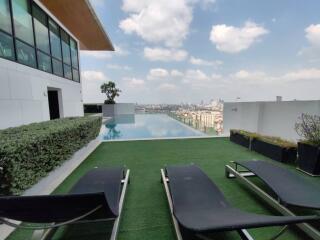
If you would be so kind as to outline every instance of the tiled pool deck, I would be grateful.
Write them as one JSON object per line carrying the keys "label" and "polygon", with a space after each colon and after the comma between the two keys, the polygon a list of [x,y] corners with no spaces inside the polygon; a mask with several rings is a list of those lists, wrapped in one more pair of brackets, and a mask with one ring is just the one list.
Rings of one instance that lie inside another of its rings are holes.
{"label": "tiled pool deck", "polygon": [[[194,163],[200,166],[221,189],[229,201],[235,206],[251,212],[269,214],[278,214],[265,207],[265,204],[243,187],[235,180],[226,179],[224,173],[224,166],[231,160],[268,159],[258,154],[232,143],[226,138],[213,138],[209,139],[190,139],[145,141],[111,142],[102,143],[66,180],[54,193],[66,193],[76,181],[87,171],[95,167],[108,167],[124,165],[131,170],[131,184],[129,185],[118,239],[123,240],[175,240],[174,230],[171,220],[164,190],[160,180],[160,168],[167,164],[181,164]],[[100,224],[87,224],[60,230],[53,239],[83,240],[88,239],[92,240],[107,239],[103,233],[107,227]],[[251,234],[258,239],[268,240],[279,231],[282,227],[273,227],[249,230]],[[309,239],[297,230],[291,229],[279,238],[288,240]],[[23,240],[28,239],[29,233],[25,231],[15,231],[8,240]],[[230,233],[215,234],[214,239],[219,239],[231,240],[240,239],[238,234]],[[320,179],[311,179],[315,181],[320,187]]]}

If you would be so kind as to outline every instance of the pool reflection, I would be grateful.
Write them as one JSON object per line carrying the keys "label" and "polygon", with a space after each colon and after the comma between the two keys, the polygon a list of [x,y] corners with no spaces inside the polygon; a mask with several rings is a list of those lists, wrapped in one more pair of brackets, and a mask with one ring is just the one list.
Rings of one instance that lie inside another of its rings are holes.
{"label": "pool reflection", "polygon": [[176,137],[185,137],[202,136],[206,136],[206,134],[202,133],[187,126],[181,123],[165,114],[137,114],[135,115],[120,115],[116,116],[108,121],[105,125],[105,130],[103,136],[103,140],[130,139],[142,139]]}
{"label": "pool reflection", "polygon": [[135,115],[133,114],[129,114],[131,115],[119,115],[115,116],[109,121],[105,124],[106,128],[108,129],[106,134],[104,136],[104,140],[108,140],[117,139],[121,138],[121,131],[116,129],[118,123],[119,124],[134,124],[135,122]]}

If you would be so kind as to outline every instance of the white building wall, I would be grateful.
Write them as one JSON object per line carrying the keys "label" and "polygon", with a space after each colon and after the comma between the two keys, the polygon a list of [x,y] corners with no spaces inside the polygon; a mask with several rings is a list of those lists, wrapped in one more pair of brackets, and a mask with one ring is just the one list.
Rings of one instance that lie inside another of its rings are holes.
{"label": "white building wall", "polygon": [[303,113],[316,115],[320,115],[320,101],[284,101],[280,102],[230,102],[224,104],[223,121],[224,119],[224,133],[225,135],[229,134],[230,129],[242,129],[259,133],[272,136],[277,136],[292,140],[296,140],[300,138],[294,130],[294,126],[297,121],[299,116]]}
{"label": "white building wall", "polygon": [[81,89],[81,84],[73,81],[50,74],[13,62],[0,58],[0,129],[17,126],[34,122],[50,120],[47,92],[49,88],[54,88],[61,91],[61,100],[60,105],[62,109],[60,110],[61,117],[78,116],[83,116],[83,107]]}
{"label": "white building wall", "polygon": [[[79,83],[63,78],[11,61],[0,58],[0,129],[17,126],[34,122],[38,122],[50,120],[48,100],[47,92],[49,87],[59,90],[61,96],[59,104],[60,110],[60,117],[83,116],[83,105],[81,83]],[[79,42],[75,36],[64,27],[64,25],[47,10],[40,1],[36,0],[34,1],[71,36],[76,40],[79,48]],[[82,72],[80,68],[78,72]]]}

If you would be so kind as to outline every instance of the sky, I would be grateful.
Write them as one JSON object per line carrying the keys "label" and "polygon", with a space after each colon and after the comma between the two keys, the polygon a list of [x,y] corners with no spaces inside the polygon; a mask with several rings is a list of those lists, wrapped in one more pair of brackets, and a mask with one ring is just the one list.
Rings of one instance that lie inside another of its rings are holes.
{"label": "sky", "polygon": [[115,48],[114,52],[81,51],[81,66],[83,99],[85,103],[102,103],[105,97],[100,91],[100,85],[107,81],[114,81],[122,91],[120,97],[115,101],[148,104],[198,103],[202,101],[208,102],[212,99],[222,99],[226,101],[248,101],[275,100],[277,96],[282,96],[284,100],[320,100],[320,0],[270,0],[266,1],[242,0],[90,0],[96,12]]}

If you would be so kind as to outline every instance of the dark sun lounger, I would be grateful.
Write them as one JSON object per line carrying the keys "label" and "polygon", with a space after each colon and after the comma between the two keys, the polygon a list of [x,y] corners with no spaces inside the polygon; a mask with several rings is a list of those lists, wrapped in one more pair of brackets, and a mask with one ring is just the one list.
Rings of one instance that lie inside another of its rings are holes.
{"label": "dark sun lounger", "polygon": [[194,165],[178,166],[166,167],[162,172],[162,179],[166,189],[169,203],[177,232],[178,239],[187,239],[195,235],[203,235],[210,233],[222,231],[229,231],[236,230],[243,239],[253,239],[245,229],[293,224],[320,219],[316,216],[269,216],[249,213],[233,207],[229,204],[219,189],[200,168]]}
{"label": "dark sun lounger", "polygon": [[[111,239],[116,239],[118,226],[123,204],[127,184],[129,177],[129,170],[125,171],[124,168],[115,168],[111,169],[95,169],[90,171],[77,182],[68,194],[58,195],[24,196],[14,196],[0,197],[0,222],[13,227],[24,228],[35,230],[33,238],[45,239],[50,238],[57,227],[64,226],[70,224],[104,221],[114,221],[114,225],[111,237]],[[43,226],[14,225],[11,220],[21,221],[30,223],[47,224]],[[50,229],[45,231],[42,229]]]}
{"label": "dark sun lounger", "polygon": [[[229,178],[234,177],[238,178],[243,183],[273,207],[284,215],[295,216],[295,214],[286,207],[296,207],[320,210],[320,187],[308,181],[303,177],[284,168],[261,160],[258,161],[254,160],[247,161],[239,161],[233,162],[235,166],[234,168],[229,165],[226,166],[226,173]],[[310,237],[314,239],[320,240],[320,232],[310,225],[308,224],[300,224],[299,227]],[[272,192],[274,194],[268,194],[247,178],[251,176],[256,176],[262,180]]]}

